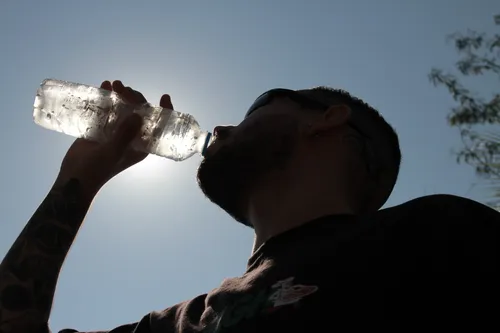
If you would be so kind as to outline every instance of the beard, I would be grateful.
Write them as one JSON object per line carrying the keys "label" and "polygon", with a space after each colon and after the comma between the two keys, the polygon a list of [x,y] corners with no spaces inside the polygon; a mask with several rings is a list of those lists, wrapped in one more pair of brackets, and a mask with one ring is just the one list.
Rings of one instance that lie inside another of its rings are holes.
{"label": "beard", "polygon": [[[224,144],[201,162],[197,176],[199,186],[206,197],[225,211],[237,221],[246,225],[252,227],[246,216],[250,194],[254,188],[261,181],[271,172],[284,169],[293,155],[297,142],[297,132],[288,128],[288,131],[277,132],[275,127],[266,125],[267,129],[249,130],[233,137],[230,143]],[[283,131],[283,122],[279,125]]]}

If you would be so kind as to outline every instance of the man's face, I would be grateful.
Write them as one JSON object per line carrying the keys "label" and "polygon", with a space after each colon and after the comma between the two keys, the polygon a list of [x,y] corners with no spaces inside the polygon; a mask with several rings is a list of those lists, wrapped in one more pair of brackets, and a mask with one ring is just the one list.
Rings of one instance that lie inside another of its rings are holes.
{"label": "man's face", "polygon": [[271,172],[284,168],[293,156],[300,138],[300,129],[303,122],[304,113],[298,104],[286,98],[274,98],[272,102],[256,110],[241,123],[237,126],[219,127],[215,130],[216,140],[207,150],[205,156],[198,170],[198,182],[201,189],[208,198],[240,222],[246,223],[245,216],[248,198],[255,185]]}

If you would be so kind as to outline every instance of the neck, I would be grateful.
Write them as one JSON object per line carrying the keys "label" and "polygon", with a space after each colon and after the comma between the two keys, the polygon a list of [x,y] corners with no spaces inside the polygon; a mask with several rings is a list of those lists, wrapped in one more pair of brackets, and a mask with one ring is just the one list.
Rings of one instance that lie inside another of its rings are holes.
{"label": "neck", "polygon": [[[340,187],[335,184],[325,182],[324,177],[319,177],[322,172],[297,172],[291,175],[289,171],[280,171],[266,177],[253,192],[248,207],[248,216],[256,235],[253,252],[269,239],[286,231],[297,227],[322,216],[338,214],[354,214],[354,210],[349,205],[346,197],[334,189]],[[299,167],[294,170],[304,170]]]}

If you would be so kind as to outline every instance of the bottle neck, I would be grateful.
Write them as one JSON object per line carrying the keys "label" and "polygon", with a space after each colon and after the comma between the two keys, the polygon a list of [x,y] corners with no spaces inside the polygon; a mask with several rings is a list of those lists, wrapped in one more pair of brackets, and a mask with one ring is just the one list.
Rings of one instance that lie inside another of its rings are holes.
{"label": "bottle neck", "polygon": [[206,150],[213,142],[215,138],[212,134],[211,132],[204,132],[200,135],[199,142],[199,143],[197,151],[203,156],[205,155]]}

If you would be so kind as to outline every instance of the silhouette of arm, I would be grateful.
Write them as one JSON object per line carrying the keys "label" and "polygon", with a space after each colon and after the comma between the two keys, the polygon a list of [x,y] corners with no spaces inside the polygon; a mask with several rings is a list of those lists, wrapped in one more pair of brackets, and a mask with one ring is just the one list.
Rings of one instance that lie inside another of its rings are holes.
{"label": "silhouette of arm", "polygon": [[8,252],[0,265],[0,333],[36,333],[49,332],[48,322],[60,269],[90,206],[92,201],[92,196],[85,196],[79,181],[73,179],[60,186],[55,185],[29,221]]}

